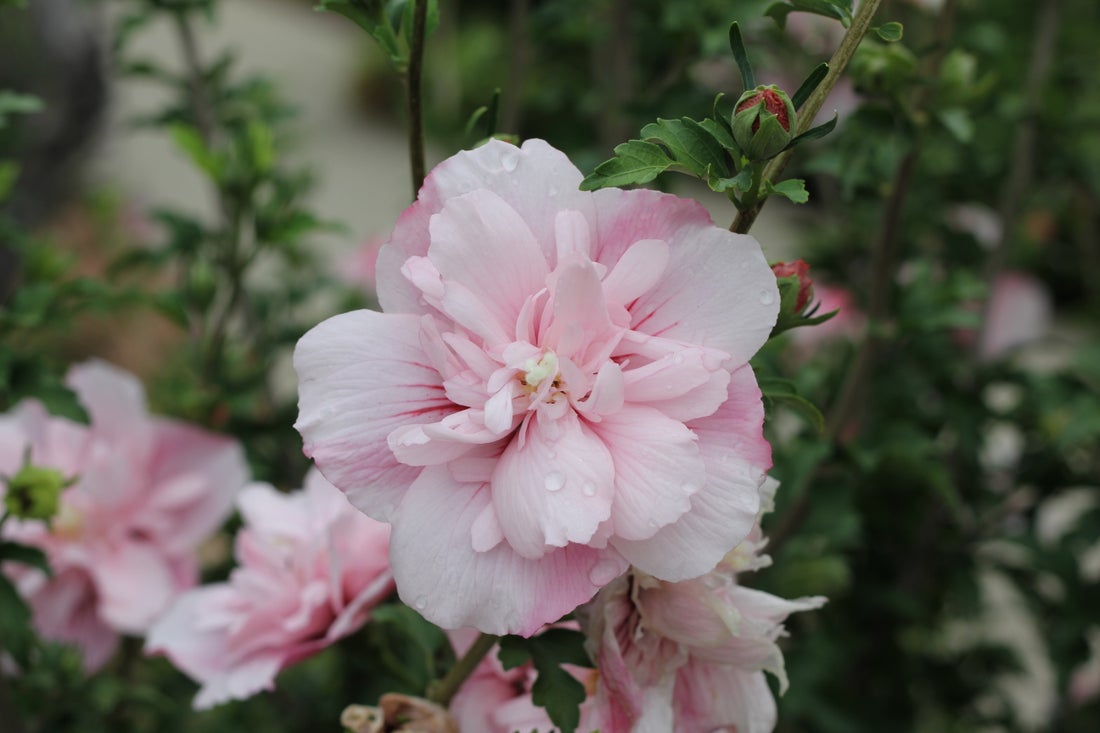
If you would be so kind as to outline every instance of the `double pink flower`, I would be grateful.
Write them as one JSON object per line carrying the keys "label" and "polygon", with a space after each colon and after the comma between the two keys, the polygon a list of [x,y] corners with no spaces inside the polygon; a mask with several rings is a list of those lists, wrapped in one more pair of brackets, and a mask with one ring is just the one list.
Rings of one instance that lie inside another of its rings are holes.
{"label": "double pink flower", "polygon": [[779,307],[775,279],[754,239],[715,227],[700,205],[650,190],[579,192],[581,175],[562,153],[533,139],[519,148],[497,141],[452,157],[433,170],[414,205],[401,216],[378,261],[379,297],[385,313],[358,311],[330,318],[303,337],[295,353],[300,395],[298,428],[321,471],[367,515],[393,524],[391,563],[401,598],[442,627],[472,626],[487,632],[529,634],[573,609],[631,566],[670,582],[705,574],[750,531],[758,506],[758,487],[772,459],[762,432],[760,393],[747,361],[768,337]]}
{"label": "double pink flower", "polygon": [[53,577],[19,566],[6,568],[33,609],[36,629],[46,638],[75,643],[83,649],[85,666],[93,670],[106,662],[117,646],[119,634],[144,634],[177,594],[197,583],[196,546],[226,520],[237,492],[248,479],[248,468],[237,442],[169,419],[148,415],[142,386],[134,376],[99,361],[72,367],[66,380],[90,415],[90,426],[48,415],[42,405],[29,399],[0,419],[0,474],[11,476],[19,470],[29,447],[31,463],[78,480],[62,494],[59,514],[51,521],[10,521],[5,527],[5,537],[39,547],[47,553]]}
{"label": "double pink flower", "polygon": [[254,484],[243,490],[237,503],[245,524],[236,537],[236,557],[239,563],[228,582],[204,586],[183,594],[149,634],[146,647],[149,653],[165,653],[179,669],[203,684],[193,704],[202,709],[232,699],[244,699],[264,689],[271,689],[278,671],[317,652],[359,629],[367,620],[370,609],[392,592],[393,584],[387,561],[388,526],[366,517],[349,505],[345,497],[314,470],[306,476],[304,490],[286,495],[265,484]]}

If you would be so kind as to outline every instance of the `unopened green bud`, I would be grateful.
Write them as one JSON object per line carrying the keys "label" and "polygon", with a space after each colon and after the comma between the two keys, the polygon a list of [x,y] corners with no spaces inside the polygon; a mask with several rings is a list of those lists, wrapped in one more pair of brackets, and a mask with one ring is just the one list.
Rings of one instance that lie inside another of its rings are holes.
{"label": "unopened green bud", "polygon": [[59,509],[61,491],[74,482],[54,469],[30,465],[26,465],[13,476],[7,479],[7,489],[4,499],[5,510],[12,516],[23,519],[47,520],[56,515]]}
{"label": "unopened green bud", "polygon": [[787,94],[773,84],[746,91],[738,101],[732,120],[733,136],[743,153],[749,160],[758,161],[769,159],[779,154],[789,143],[793,136],[790,129],[796,125],[796,114],[793,104]]}

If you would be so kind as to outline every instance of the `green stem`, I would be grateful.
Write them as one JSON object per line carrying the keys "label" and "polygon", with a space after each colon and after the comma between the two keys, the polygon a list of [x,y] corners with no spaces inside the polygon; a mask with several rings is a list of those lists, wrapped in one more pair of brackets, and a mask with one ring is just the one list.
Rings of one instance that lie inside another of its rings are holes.
{"label": "green stem", "polygon": [[423,183],[426,173],[422,110],[422,91],[421,87],[426,30],[427,0],[415,0],[409,61],[406,76],[409,156],[412,180],[412,195],[415,200]]}
{"label": "green stem", "polygon": [[740,202],[735,202],[741,212],[750,210],[762,203],[761,198],[761,189],[763,185],[766,166],[765,162],[761,161],[755,161],[748,164],[752,167],[752,177],[750,187]]}
{"label": "green stem", "polygon": [[[867,314],[869,327],[846,374],[838,396],[829,408],[826,423],[826,438],[834,447],[842,442],[845,430],[868,400],[865,391],[871,380],[879,354],[887,339],[882,330],[890,315],[890,306],[901,239],[904,207],[919,158],[923,131],[919,130],[910,150],[895,170],[878,235],[872,247],[869,280],[866,286],[869,292]],[[810,487],[822,468],[821,462],[811,470],[802,483],[802,491],[769,536],[769,552],[778,557],[778,551],[809,516]],[[953,32],[959,0],[948,0],[941,12],[936,47],[926,66],[928,79],[937,77]],[[931,100],[931,87],[925,87],[916,97],[914,107],[918,118],[925,117],[924,109]]]}
{"label": "green stem", "polygon": [[[809,130],[829,94],[835,86],[869,28],[874,15],[882,0],[863,0],[860,4],[852,23],[830,61],[826,76],[798,111],[798,124],[794,133],[795,137]],[[734,232],[746,233],[750,230],[768,198],[764,196],[750,208],[739,211],[729,229]],[[764,173],[764,180],[777,182],[794,151],[789,149],[772,159]]]}
{"label": "green stem", "polygon": [[499,637],[489,634],[482,633],[462,657],[455,664],[443,678],[433,683],[429,690],[428,699],[444,707],[448,706],[451,700],[463,683],[473,672],[481,661],[498,641]]}

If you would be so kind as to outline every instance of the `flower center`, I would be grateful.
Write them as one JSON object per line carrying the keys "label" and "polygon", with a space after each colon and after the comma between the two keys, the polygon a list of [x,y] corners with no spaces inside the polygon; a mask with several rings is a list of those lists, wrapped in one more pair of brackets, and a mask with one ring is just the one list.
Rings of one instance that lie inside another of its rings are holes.
{"label": "flower center", "polygon": [[522,380],[531,392],[539,391],[543,383],[549,378],[556,383],[558,376],[558,360],[556,354],[547,350],[537,362],[533,357],[526,360],[523,367],[524,373]]}

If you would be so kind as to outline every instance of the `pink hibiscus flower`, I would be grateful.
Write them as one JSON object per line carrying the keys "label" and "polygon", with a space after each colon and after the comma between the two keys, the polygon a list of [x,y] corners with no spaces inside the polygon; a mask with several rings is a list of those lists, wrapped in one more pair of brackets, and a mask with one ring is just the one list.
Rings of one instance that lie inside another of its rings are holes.
{"label": "pink hibiscus flower", "polygon": [[728,561],[701,578],[675,583],[662,582],[635,571],[606,587],[586,610],[590,652],[601,670],[594,705],[597,711],[594,722],[602,733],[630,733],[638,731],[672,731],[686,733],[721,730],[742,733],[767,733],[775,727],[776,706],[763,672],[769,672],[779,677],[782,691],[787,687],[783,657],[775,641],[784,634],[782,623],[790,613],[818,608],[826,601],[820,596],[789,601],[737,584],[736,572],[766,565],[750,546],[745,552],[732,553]]}
{"label": "pink hibiscus flower", "polygon": [[439,626],[528,635],[587,600],[631,564],[658,578],[677,581],[707,572],[749,532],[757,509],[759,484],[771,462],[770,448],[763,437],[760,394],[747,361],[767,339],[778,312],[777,283],[755,240],[715,227],[699,204],[648,190],[579,192],[581,175],[562,153],[535,139],[518,148],[497,140],[447,159],[428,176],[417,203],[404,212],[378,259],[378,291],[384,313],[357,311],[330,318],[303,337],[295,352],[304,450],[360,510],[393,525],[391,561],[400,596]]}
{"label": "pink hibiscus flower", "polygon": [[236,558],[240,564],[227,582],[200,587],[183,594],[152,629],[147,640],[147,653],[165,653],[176,666],[203,685],[194,701],[195,708],[204,709],[231,699],[244,699],[264,689],[272,689],[278,671],[321,650],[359,629],[367,621],[369,610],[393,591],[393,583],[386,558],[390,526],[374,521],[352,508],[343,495],[314,470],[307,475],[303,491],[284,495],[265,484],[252,484],[241,493],[238,504],[245,525],[236,537]]}
{"label": "pink hibiscus flower", "polygon": [[107,364],[93,361],[71,368],[66,380],[90,415],[90,426],[48,415],[39,402],[28,400],[0,419],[0,474],[12,475],[20,469],[28,446],[32,464],[55,469],[79,481],[62,493],[59,513],[48,526],[44,521],[8,521],[4,536],[46,551],[54,577],[19,566],[5,568],[33,609],[36,629],[45,638],[74,643],[83,649],[85,666],[92,671],[107,661],[117,646],[119,634],[143,634],[177,594],[198,582],[195,547],[228,517],[236,491],[246,483],[249,471],[237,442],[179,422],[147,415],[142,384],[133,376]]}

